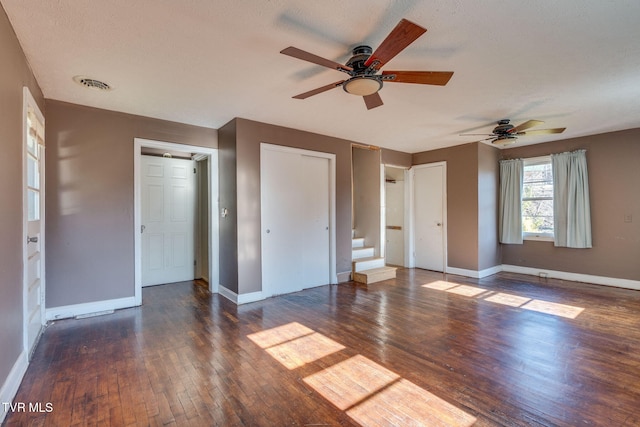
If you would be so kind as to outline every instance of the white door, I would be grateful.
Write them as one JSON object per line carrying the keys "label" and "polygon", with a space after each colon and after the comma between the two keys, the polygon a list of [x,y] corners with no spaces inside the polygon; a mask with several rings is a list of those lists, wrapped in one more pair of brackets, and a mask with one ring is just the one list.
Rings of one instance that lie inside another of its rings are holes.
{"label": "white door", "polygon": [[25,217],[25,242],[26,248],[23,254],[24,260],[24,298],[25,348],[30,356],[42,330],[44,305],[44,157],[44,119],[30,93],[25,87],[24,92],[25,125],[24,152],[24,195],[23,200]]}
{"label": "white door", "polygon": [[269,296],[294,292],[307,288],[330,283],[330,256],[329,159],[305,155],[295,151],[272,149],[262,149],[261,154],[262,273],[263,296]]}
{"label": "white door", "polygon": [[146,286],[190,280],[194,280],[195,268],[195,253],[194,234],[196,211],[195,212],[196,200],[195,196],[196,188],[195,161],[151,156],[141,156],[141,189],[142,277],[142,286]]}
{"label": "white door", "polygon": [[440,164],[415,166],[413,169],[414,177],[414,223],[415,267],[443,272],[445,268],[445,205],[444,201],[445,191],[445,164]]}

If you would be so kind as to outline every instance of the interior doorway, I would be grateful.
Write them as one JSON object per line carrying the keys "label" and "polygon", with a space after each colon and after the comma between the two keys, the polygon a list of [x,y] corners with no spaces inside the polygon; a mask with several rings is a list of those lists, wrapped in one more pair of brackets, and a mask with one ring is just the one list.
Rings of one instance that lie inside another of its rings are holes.
{"label": "interior doorway", "polygon": [[405,168],[384,165],[385,189],[385,237],[386,241],[385,248],[385,254],[386,264],[394,266],[405,266],[405,234],[407,229],[405,225],[406,206],[406,200],[405,195],[406,187],[405,175],[407,171]]}
{"label": "interior doorway", "polygon": [[336,282],[335,261],[335,155],[262,143],[261,148],[261,235],[262,291],[264,297],[295,292],[304,289]]}
{"label": "interior doorway", "polygon": [[413,267],[442,272],[446,272],[447,258],[446,189],[446,162],[431,163],[412,167],[412,217],[412,226]]}
{"label": "interior doorway", "polygon": [[[195,235],[193,247],[195,256],[201,255],[203,266],[189,266],[196,276],[196,269],[203,277],[208,276],[209,290],[214,293],[218,292],[219,281],[218,256],[219,252],[218,245],[218,158],[216,149],[135,138],[134,143],[134,253],[135,270],[134,275],[135,301],[138,306],[142,303],[142,294],[143,242],[142,235],[144,231],[143,224],[142,157],[143,150],[148,153],[155,151],[161,155],[165,153],[189,153],[192,160],[196,161],[196,169],[206,169],[206,188],[196,183],[196,194],[200,190],[199,197],[194,200],[201,200],[195,203],[197,210],[200,205],[200,218],[195,217],[194,224],[199,230]],[[168,277],[165,283],[171,283],[172,279]],[[207,200],[203,205],[202,200]],[[207,226],[202,226],[203,221]]]}

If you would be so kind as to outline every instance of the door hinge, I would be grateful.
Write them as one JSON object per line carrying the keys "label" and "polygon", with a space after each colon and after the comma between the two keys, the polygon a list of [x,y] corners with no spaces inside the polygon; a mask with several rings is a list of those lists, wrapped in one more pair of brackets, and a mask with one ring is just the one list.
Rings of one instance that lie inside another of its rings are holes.
{"label": "door hinge", "polygon": [[193,173],[196,174],[197,172],[196,173],[196,168],[193,168]]}
{"label": "door hinge", "polygon": [[195,259],[194,261],[194,266],[198,265],[197,264],[197,262]]}

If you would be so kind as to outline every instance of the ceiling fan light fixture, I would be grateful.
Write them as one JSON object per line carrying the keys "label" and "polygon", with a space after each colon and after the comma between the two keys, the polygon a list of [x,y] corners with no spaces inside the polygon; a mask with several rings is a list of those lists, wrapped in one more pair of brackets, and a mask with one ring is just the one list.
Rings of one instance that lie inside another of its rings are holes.
{"label": "ceiling fan light fixture", "polygon": [[504,146],[513,144],[517,141],[517,137],[513,136],[501,136],[495,140],[494,139],[493,144]]}
{"label": "ceiling fan light fixture", "polygon": [[348,93],[359,96],[366,96],[374,94],[378,92],[382,87],[382,81],[371,77],[363,76],[357,76],[350,79],[343,84],[343,89]]}

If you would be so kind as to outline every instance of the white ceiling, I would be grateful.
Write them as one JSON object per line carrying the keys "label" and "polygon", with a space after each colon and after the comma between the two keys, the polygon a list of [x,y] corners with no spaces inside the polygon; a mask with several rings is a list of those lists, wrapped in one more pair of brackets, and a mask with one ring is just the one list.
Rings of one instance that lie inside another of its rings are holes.
{"label": "white ceiling", "polygon": [[[236,116],[414,153],[479,140],[459,133],[489,133],[497,119],[510,118],[515,125],[532,118],[545,121],[543,128],[568,127],[563,135],[520,137],[518,144],[534,143],[640,127],[640,0],[564,0],[560,1],[498,0],[471,1],[467,0],[321,0],[195,0],[189,1],[125,0],[1,0],[46,98],[219,129]],[[338,88],[301,101],[290,97],[344,78],[345,74],[279,54],[282,49],[291,45],[343,64],[350,57],[350,49],[362,43],[376,48],[402,17],[426,27],[429,31],[382,68],[393,70],[455,71],[450,83],[442,87],[387,82],[380,92],[385,105],[368,111],[361,99]],[[81,87],[71,79],[80,74],[104,81],[116,88],[109,93]]]}

